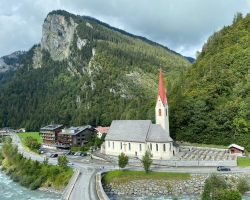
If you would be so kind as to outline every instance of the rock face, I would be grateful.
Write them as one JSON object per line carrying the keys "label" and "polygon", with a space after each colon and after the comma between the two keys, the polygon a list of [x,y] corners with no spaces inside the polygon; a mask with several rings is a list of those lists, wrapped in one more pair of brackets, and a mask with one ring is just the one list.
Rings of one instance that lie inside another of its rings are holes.
{"label": "rock face", "polygon": [[12,70],[16,70],[19,66],[20,62],[22,58],[26,53],[25,51],[18,51],[16,52],[15,52],[9,55],[1,57],[0,60],[0,73],[7,72],[5,71]]}
{"label": "rock face", "polygon": [[55,14],[52,14],[48,15],[44,22],[43,26],[42,35],[41,46],[41,50],[48,50],[50,53],[53,60],[62,60],[70,55],[70,50],[69,48],[73,39],[75,29],[77,25],[71,17],[69,21],[66,20],[64,16]]}

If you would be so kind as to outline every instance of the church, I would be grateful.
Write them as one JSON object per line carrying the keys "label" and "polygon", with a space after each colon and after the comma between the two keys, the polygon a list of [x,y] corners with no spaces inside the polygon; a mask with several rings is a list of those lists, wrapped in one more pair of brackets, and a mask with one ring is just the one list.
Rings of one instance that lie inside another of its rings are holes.
{"label": "church", "polygon": [[124,152],[127,156],[132,157],[136,157],[141,159],[144,154],[146,150],[150,150],[153,155],[152,159],[165,160],[171,159],[175,154],[179,152],[178,146],[173,140],[170,136],[169,127],[169,119],[167,98],[166,94],[164,90],[164,86],[162,74],[162,70],[160,68],[159,78],[158,91],[156,99],[155,114],[156,124],[153,124],[151,120],[113,120],[110,127],[105,140],[105,144],[102,150],[107,155],[113,156],[117,156]]}

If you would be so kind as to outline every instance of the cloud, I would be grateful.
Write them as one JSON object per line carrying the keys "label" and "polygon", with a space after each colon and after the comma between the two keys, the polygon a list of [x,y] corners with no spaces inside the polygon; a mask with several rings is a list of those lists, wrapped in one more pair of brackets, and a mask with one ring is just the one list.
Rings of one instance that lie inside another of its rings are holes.
{"label": "cloud", "polygon": [[142,36],[161,44],[184,55],[194,57],[197,50],[200,50],[203,44],[212,33],[220,29],[224,26],[230,25],[236,12],[242,12],[244,16],[250,9],[250,0],[211,0],[207,1],[195,0],[136,0],[132,1],[124,0],[110,0],[106,1],[100,0],[76,0],[72,1],[64,0],[38,0],[34,1],[30,0],[13,0],[11,1],[4,1],[0,2],[0,56],[6,55],[18,50],[28,50],[32,45],[40,42],[41,38],[43,21],[49,12],[53,10],[62,9],[75,14],[92,16],[111,25],[131,33]]}

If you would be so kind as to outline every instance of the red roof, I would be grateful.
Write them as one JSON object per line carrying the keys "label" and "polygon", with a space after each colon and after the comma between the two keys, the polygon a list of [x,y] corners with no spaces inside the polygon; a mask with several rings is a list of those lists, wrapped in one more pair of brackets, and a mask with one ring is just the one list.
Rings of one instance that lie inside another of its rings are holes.
{"label": "red roof", "polygon": [[103,133],[107,133],[109,129],[109,127],[105,127],[99,126],[95,128],[98,132]]}
{"label": "red roof", "polygon": [[164,90],[164,85],[162,75],[162,69],[160,68],[159,80],[158,89],[158,93],[156,99],[156,104],[157,102],[159,95],[161,99],[163,104],[165,104],[167,100],[166,94]]}

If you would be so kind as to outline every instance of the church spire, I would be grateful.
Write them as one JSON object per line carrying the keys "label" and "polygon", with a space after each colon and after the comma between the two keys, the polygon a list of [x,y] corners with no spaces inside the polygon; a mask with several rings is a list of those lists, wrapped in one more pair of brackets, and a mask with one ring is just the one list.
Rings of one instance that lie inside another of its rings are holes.
{"label": "church spire", "polygon": [[159,78],[158,91],[157,97],[156,99],[155,114],[156,124],[160,124],[166,132],[168,136],[169,134],[169,122],[168,107],[167,98],[166,94],[164,90],[164,86],[162,73],[162,69],[160,68]]}
{"label": "church spire", "polygon": [[156,103],[158,102],[159,96],[161,100],[163,105],[165,105],[167,101],[167,99],[166,94],[164,90],[164,86],[162,74],[162,69],[160,68],[159,78],[158,89],[158,93],[156,99]]}

